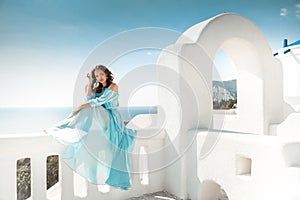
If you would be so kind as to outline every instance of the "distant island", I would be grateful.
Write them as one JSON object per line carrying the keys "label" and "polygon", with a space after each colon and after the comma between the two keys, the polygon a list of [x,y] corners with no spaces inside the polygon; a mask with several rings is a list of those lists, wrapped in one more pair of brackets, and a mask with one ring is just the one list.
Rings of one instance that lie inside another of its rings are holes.
{"label": "distant island", "polygon": [[234,80],[222,81],[213,81],[213,89],[212,87],[213,95],[213,109],[217,109],[215,110],[222,109],[232,109],[237,107],[237,94],[236,83],[236,79],[232,79]]}

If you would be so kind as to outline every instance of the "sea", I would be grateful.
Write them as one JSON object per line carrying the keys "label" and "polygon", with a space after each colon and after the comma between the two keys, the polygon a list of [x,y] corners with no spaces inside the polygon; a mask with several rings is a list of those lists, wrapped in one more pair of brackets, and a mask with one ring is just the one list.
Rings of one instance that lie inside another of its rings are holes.
{"label": "sea", "polygon": [[[0,107],[0,134],[29,133],[34,133],[42,131],[46,128],[49,128],[60,121],[67,117],[72,111],[74,107]],[[130,121],[134,117],[139,114],[153,114],[157,113],[157,106],[138,106],[136,107],[118,107],[124,121]]]}

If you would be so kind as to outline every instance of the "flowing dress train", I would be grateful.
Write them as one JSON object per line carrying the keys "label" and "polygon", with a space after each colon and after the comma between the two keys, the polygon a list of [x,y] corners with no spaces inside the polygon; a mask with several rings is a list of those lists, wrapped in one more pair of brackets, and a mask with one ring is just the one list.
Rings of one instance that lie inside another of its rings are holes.
{"label": "flowing dress train", "polygon": [[85,100],[90,103],[91,107],[83,109],[74,114],[71,113],[68,117],[58,123],[46,131],[61,143],[68,146],[62,157],[65,163],[79,174],[84,177],[90,182],[96,184],[107,184],[113,187],[125,190],[131,188],[132,166],[131,155],[134,147],[137,130],[128,128],[124,124],[122,117],[117,109],[119,105],[118,99],[119,93],[106,87],[101,93],[97,93],[87,97]]}

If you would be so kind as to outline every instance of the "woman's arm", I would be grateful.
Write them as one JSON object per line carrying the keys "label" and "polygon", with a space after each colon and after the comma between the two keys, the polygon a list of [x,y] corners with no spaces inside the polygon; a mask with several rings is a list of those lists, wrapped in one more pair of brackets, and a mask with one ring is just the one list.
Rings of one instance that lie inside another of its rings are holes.
{"label": "woman's arm", "polygon": [[87,87],[89,87],[87,89],[86,96],[91,96],[92,92],[92,85],[90,82]]}
{"label": "woman's arm", "polygon": [[[87,77],[89,80],[86,92],[86,100],[89,100],[92,94],[92,85],[93,79],[91,74],[89,73],[88,72]],[[84,104],[83,104],[79,106],[72,111],[72,114],[76,114],[78,112],[82,109],[85,108],[89,108],[90,106],[91,108],[90,103],[86,103]]]}
{"label": "woman's arm", "polygon": [[86,103],[84,104],[83,104],[76,108],[72,111],[72,114],[75,114],[79,111],[84,108],[88,108],[91,107],[90,103]]}
{"label": "woman's arm", "polygon": [[88,73],[87,76],[89,80],[88,86],[87,87],[86,96],[90,96],[92,93],[92,81],[93,83],[92,75]]}

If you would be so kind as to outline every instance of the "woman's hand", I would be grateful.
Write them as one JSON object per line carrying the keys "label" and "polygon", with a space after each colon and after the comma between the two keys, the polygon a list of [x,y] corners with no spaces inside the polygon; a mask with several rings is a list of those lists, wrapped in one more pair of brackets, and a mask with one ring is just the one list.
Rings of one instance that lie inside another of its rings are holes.
{"label": "woman's hand", "polygon": [[91,74],[89,73],[88,72],[87,77],[89,80],[89,84],[92,84],[93,78]]}
{"label": "woman's hand", "polygon": [[72,113],[73,115],[80,111],[81,109],[86,108],[90,108],[91,107],[90,103],[86,103],[84,104],[83,104],[73,110]]}

